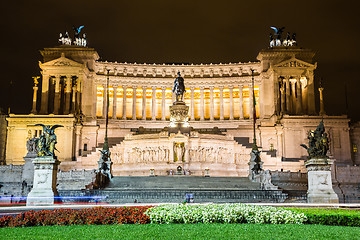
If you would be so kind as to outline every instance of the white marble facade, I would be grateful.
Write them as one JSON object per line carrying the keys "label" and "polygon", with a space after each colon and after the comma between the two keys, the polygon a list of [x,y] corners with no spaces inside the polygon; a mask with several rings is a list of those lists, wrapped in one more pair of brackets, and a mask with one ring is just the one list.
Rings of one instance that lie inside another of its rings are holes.
{"label": "white marble facade", "polygon": [[[223,132],[225,138],[230,139],[232,147],[217,146],[224,143],[218,139],[212,142],[201,139],[201,144],[194,146],[186,146],[185,163],[200,163],[194,169],[197,175],[202,175],[203,168],[216,169],[220,160],[223,169],[238,169],[222,172],[220,168],[217,175],[242,175],[241,171],[247,171],[246,154],[247,146],[252,143],[252,122],[256,115],[256,131],[257,141],[262,150],[264,164],[268,169],[277,170],[306,171],[302,160],[307,153],[299,145],[307,142],[307,131],[316,128],[321,119],[315,107],[314,71],[318,65],[313,62],[314,52],[310,50],[296,47],[274,47],[260,51],[255,62],[219,64],[192,64],[188,65],[120,63],[116,62],[98,61],[98,53],[92,48],[62,45],[54,48],[46,48],[40,52],[44,59],[40,64],[42,71],[42,87],[39,92],[37,115],[11,115],[8,119],[8,137],[6,149],[6,164],[22,164],[26,151],[26,140],[29,134],[34,135],[36,129],[31,125],[45,121],[59,124],[64,120],[68,126],[65,134],[58,132],[60,169],[64,170],[97,168],[93,160],[98,153],[96,147],[104,141],[107,91],[107,78],[109,78],[109,138],[112,142],[111,148],[114,173],[132,175],[148,175],[151,167],[164,174],[170,170],[165,163],[173,161],[170,136],[163,136],[169,146],[155,142],[145,146],[130,140],[131,129],[141,128],[159,130],[169,125],[170,112],[169,107],[175,99],[171,91],[178,70],[185,79],[186,92],[184,100],[189,107],[189,123],[195,129],[211,129],[216,126]],[[346,116],[323,116],[325,127],[330,137],[330,152],[337,162],[345,165],[351,161],[348,120]],[[83,115],[82,124],[78,121],[80,111]],[[252,108],[255,96],[255,114]],[[194,137],[191,142],[198,141]]]}

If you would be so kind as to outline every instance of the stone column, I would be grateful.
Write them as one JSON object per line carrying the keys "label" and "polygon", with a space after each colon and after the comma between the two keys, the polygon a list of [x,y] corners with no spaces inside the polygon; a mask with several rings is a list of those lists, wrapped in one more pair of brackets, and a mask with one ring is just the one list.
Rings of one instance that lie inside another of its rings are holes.
{"label": "stone column", "polygon": [[240,107],[239,112],[239,120],[243,120],[244,119],[243,114],[243,85],[239,85],[239,109]]}
{"label": "stone column", "polygon": [[195,105],[194,98],[194,87],[191,87],[191,121],[194,121],[195,119],[195,110],[194,112],[195,108],[194,110]]}
{"label": "stone column", "polygon": [[286,77],[285,82],[286,80],[286,91],[285,89],[286,93],[286,112],[289,113],[290,113],[291,109],[290,96],[290,82],[289,77]]}
{"label": "stone column", "polygon": [[166,95],[165,94],[166,88],[164,87],[162,87],[162,97],[161,108],[162,106],[161,117],[162,121],[165,121],[165,99]]}
{"label": "stone column", "polygon": [[172,103],[176,102],[175,101],[175,93],[172,92]]}
{"label": "stone column", "polygon": [[281,93],[281,113],[284,114],[286,112],[285,107],[285,89],[283,85],[280,89]]}
{"label": "stone column", "polygon": [[71,101],[70,97],[71,93],[71,84],[72,84],[71,80],[71,76],[67,75],[69,76],[66,76],[66,82],[65,99],[65,114],[69,114],[70,112],[70,101]]}
{"label": "stone column", "polygon": [[[72,89],[72,108],[71,112],[74,113],[76,113],[76,97],[77,91],[77,87],[76,85],[78,84],[74,83],[76,84],[73,84]],[[75,80],[76,81],[77,83],[77,80]]]}
{"label": "stone column", "polygon": [[54,105],[54,114],[59,114],[60,102],[60,76],[55,76],[55,88]]}
{"label": "stone column", "polygon": [[80,113],[81,111],[81,95],[82,89],[81,91],[82,87],[82,81],[80,77],[78,77],[76,83],[77,83],[76,88],[76,112]]}
{"label": "stone column", "polygon": [[214,88],[212,85],[210,88],[210,120],[213,121],[214,119],[214,99],[213,92]]}
{"label": "stone column", "polygon": [[253,93],[254,89],[252,85],[253,84],[250,84],[249,89],[249,117],[250,119],[254,119],[254,108],[253,103],[254,99],[252,98],[254,98],[254,94]]}
{"label": "stone column", "polygon": [[123,114],[122,119],[125,120],[126,120],[126,103],[127,99],[126,94],[127,86],[123,86]]}
{"label": "stone column", "polygon": [[143,94],[142,105],[142,120],[146,120],[146,87],[142,87]]}
{"label": "stone column", "polygon": [[113,117],[112,115],[113,119],[117,119],[116,113],[117,111],[117,86],[113,86]]}
{"label": "stone column", "polygon": [[290,80],[292,92],[291,101],[292,102],[291,105],[291,113],[295,114],[296,112],[296,98],[295,94],[296,90],[295,85],[296,80],[292,80],[291,82]]}
{"label": "stone column", "polygon": [[41,99],[41,103],[40,114],[46,114],[48,113],[48,109],[49,91],[49,75],[44,73],[43,75],[42,82],[42,88]]}
{"label": "stone column", "polygon": [[203,121],[204,119],[204,87],[200,87],[200,98],[201,96],[200,103],[200,120]]}
{"label": "stone column", "polygon": [[320,106],[319,116],[320,115],[324,115],[326,114],[324,109],[323,94],[323,88],[321,87],[317,90],[319,90]]}
{"label": "stone column", "polygon": [[277,115],[280,111],[279,112],[280,107],[280,103],[279,88],[279,81],[278,74],[274,73],[274,100],[275,112]]}
{"label": "stone column", "polygon": [[57,180],[57,174],[58,166],[60,162],[52,157],[50,156],[48,157],[38,157],[33,160],[34,168],[34,174],[33,187],[31,191],[27,197],[27,206],[32,205],[48,205],[56,203],[54,197],[59,195],[56,188]]}
{"label": "stone column", "polygon": [[263,82],[260,82],[259,85],[259,102],[258,100],[259,108],[259,118],[263,118],[264,110],[264,95],[263,86]]}
{"label": "stone column", "polygon": [[103,86],[103,116],[101,117],[106,118],[107,112],[107,87],[105,83]]}
{"label": "stone column", "polygon": [[314,80],[314,76],[313,71],[308,71],[307,77],[308,81],[307,88],[307,92],[308,96],[307,97],[308,103],[307,101],[308,107],[308,113],[309,115],[313,115],[316,114],[315,109],[315,95]]}
{"label": "stone column", "polygon": [[133,88],[133,98],[132,113],[132,119],[135,120],[136,120],[136,89],[138,88],[134,87]]}
{"label": "stone column", "polygon": [[333,165],[333,160],[327,159],[321,159],[315,158],[317,159],[310,159],[305,163],[308,173],[308,184],[307,199],[308,203],[339,203],[339,199],[337,195],[334,191],[332,186],[331,167],[332,163]]}
{"label": "stone column", "polygon": [[221,86],[219,87],[220,93],[220,120],[224,120],[224,114],[223,99],[223,86]]}
{"label": "stone column", "polygon": [[302,103],[302,112],[303,114],[307,114],[308,113],[307,96],[308,96],[307,91],[307,79],[303,79],[305,80],[300,81],[301,85]]}
{"label": "stone column", "polygon": [[152,120],[156,120],[156,87],[152,87]]}
{"label": "stone column", "polygon": [[296,99],[296,113],[298,114],[302,114],[302,94],[301,89],[300,76],[298,76],[296,80],[296,96],[297,94]]}
{"label": "stone column", "polygon": [[229,87],[229,91],[230,101],[229,99],[230,103],[230,120],[233,120],[234,119],[233,114],[234,111],[233,106],[233,86],[231,86]]}
{"label": "stone column", "polygon": [[37,89],[38,91],[37,83],[33,88],[34,92],[33,90],[33,103],[31,112],[32,114],[36,114],[37,112],[36,106],[37,104]]}

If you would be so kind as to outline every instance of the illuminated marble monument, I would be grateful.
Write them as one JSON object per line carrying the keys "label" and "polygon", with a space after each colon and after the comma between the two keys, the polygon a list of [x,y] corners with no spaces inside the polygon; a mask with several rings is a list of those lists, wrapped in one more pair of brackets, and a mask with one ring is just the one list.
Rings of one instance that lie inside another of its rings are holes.
{"label": "illuminated marble monument", "polygon": [[[68,43],[68,36],[59,40],[62,45],[41,50],[43,61],[38,64],[42,70],[41,89],[35,83],[32,114],[26,115],[9,114],[8,120],[6,151],[6,163],[17,165],[25,163],[23,158],[26,154],[26,140],[41,133],[41,127],[33,125],[39,122],[46,124],[60,124],[65,127],[58,130],[59,141],[57,145],[59,151],[60,171],[67,171],[77,169],[96,169],[104,140],[107,97],[106,85],[109,70],[109,114],[108,137],[114,176],[148,176],[151,168],[158,175],[166,175],[176,171],[179,161],[189,174],[203,177],[208,171],[211,176],[249,176],[249,155],[252,147],[254,110],[256,119],[256,137],[264,170],[278,171],[305,172],[306,150],[298,146],[306,141],[307,132],[317,126],[321,118],[315,108],[315,95],[314,74],[317,64],[313,60],[315,52],[292,45],[275,45],[260,51],[255,62],[247,62],[219,64],[140,64],[136,63],[99,61],[99,56],[96,50],[85,45]],[[346,116],[324,116],[323,117],[331,142],[329,150],[337,165],[346,165],[351,162],[348,120]],[[178,73],[187,80],[182,97],[183,104],[174,104],[176,96],[172,91],[174,80]],[[180,124],[193,127],[181,132],[171,132],[171,127]],[[254,85],[252,85],[252,69],[254,77]],[[255,99],[256,106],[253,110],[252,104]]]}

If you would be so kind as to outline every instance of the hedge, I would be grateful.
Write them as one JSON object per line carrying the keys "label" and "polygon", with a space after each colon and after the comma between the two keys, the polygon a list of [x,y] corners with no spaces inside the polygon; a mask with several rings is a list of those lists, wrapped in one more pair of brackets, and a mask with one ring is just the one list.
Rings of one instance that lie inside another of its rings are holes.
{"label": "hedge", "polygon": [[345,226],[360,227],[360,211],[358,210],[331,209],[290,209],[299,213],[304,213],[307,217],[307,221],[304,223],[309,224],[332,225],[339,226]]}
{"label": "hedge", "polygon": [[0,219],[0,227],[16,227],[37,226],[60,225],[95,225],[128,224],[142,224],[149,223],[150,221],[149,217],[143,213],[152,206],[145,206],[143,207],[123,207],[119,208],[111,207],[101,207],[78,209],[65,209],[47,210],[35,211],[31,210],[20,214],[15,217],[11,216],[5,216]]}

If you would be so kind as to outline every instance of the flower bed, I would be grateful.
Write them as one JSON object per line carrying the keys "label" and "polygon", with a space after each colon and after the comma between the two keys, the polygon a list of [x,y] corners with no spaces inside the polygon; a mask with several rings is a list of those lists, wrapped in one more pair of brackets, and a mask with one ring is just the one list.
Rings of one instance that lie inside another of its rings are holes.
{"label": "flower bed", "polygon": [[239,204],[220,204],[198,205],[191,205],[182,204],[178,205],[163,205],[151,208],[146,211],[145,214],[149,215],[151,223],[231,223],[255,223],[262,224],[260,223],[283,224],[304,224],[307,220],[305,214],[279,208]]}
{"label": "flower bed", "polygon": [[143,213],[151,206],[147,206],[145,207],[126,207],[118,208],[106,207],[101,207],[78,209],[60,209],[54,210],[30,211],[24,212],[16,217],[6,216],[0,219],[0,227],[14,227],[35,226],[58,225],[94,225],[127,224],[142,224],[149,223],[150,221],[149,217]]}

